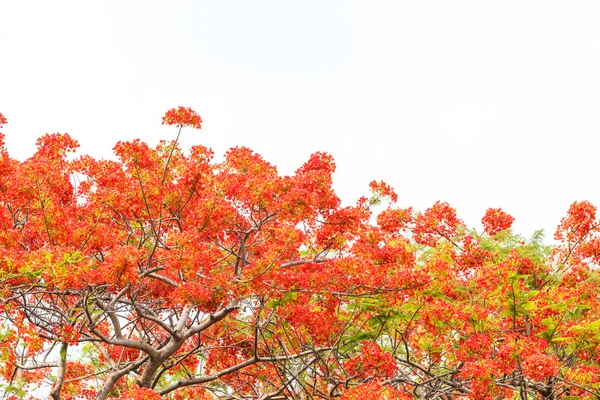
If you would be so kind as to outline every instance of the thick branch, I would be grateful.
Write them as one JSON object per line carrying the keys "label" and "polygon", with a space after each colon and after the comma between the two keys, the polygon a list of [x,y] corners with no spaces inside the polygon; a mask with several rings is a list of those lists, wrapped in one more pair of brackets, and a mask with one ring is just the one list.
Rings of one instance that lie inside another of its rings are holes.
{"label": "thick branch", "polygon": [[97,400],[104,400],[106,399],[116,383],[121,377],[136,369],[148,361],[148,357],[144,357],[135,362],[130,364],[119,370],[113,372],[109,376],[102,388],[98,393]]}
{"label": "thick branch", "polygon": [[60,392],[62,388],[64,381],[66,370],[67,353],[68,345],[66,342],[62,342],[60,350],[60,359],[58,363],[58,371],[56,381],[50,393],[50,397],[54,400],[60,400]]}

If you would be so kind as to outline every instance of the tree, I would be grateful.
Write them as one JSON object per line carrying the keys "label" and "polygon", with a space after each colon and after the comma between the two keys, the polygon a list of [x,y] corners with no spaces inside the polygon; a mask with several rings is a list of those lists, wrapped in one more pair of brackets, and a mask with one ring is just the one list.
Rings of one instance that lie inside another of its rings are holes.
{"label": "tree", "polygon": [[23,163],[9,157],[0,135],[0,246],[1,345],[0,368],[6,398],[32,397],[44,391],[33,391],[42,381],[53,399],[86,398],[179,399],[388,398],[563,398],[600,396],[599,360],[600,321],[597,290],[600,241],[594,207],[586,202],[574,203],[557,231],[558,246],[544,246],[540,232],[527,241],[511,232],[512,217],[498,209],[489,209],[484,218],[484,233],[466,229],[449,204],[438,202],[424,212],[395,208],[396,193],[382,181],[371,183],[371,198],[360,198],[354,206],[342,206],[332,188],[333,158],[317,152],[291,176],[279,176],[275,167],[247,148],[231,148],[222,162],[213,162],[211,149],[195,145],[186,154],[176,145],[184,127],[200,129],[202,121],[193,110],[181,107],[167,111],[162,123],[178,128],[177,139],[151,148],[140,140],[116,143],[114,160],[70,156],[78,144],[66,134],[45,135],[38,140],[36,153]]}

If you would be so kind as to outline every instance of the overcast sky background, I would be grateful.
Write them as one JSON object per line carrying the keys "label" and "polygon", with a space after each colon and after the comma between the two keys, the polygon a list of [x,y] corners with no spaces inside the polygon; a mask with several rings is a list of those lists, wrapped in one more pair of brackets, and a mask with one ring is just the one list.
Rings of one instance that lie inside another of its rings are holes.
{"label": "overcast sky background", "polygon": [[335,157],[338,167],[333,184],[347,205],[368,192],[368,182],[379,178],[394,186],[400,197],[399,204],[423,210],[438,200],[448,201],[469,226],[478,227],[487,207],[501,207],[516,218],[515,229],[529,236],[537,228],[545,228],[549,241],[572,201],[586,199],[600,207],[598,168],[600,120],[600,3],[596,1],[315,1],[0,1],[0,110],[10,122],[3,128],[10,156],[23,160],[33,153],[36,138],[47,132],[68,132],[81,143],[81,152],[108,158],[116,141],[139,137],[153,145],[161,138],[173,139],[176,130],[159,125],[165,110],[180,105],[193,107],[205,120],[202,131],[186,130],[181,141],[184,149],[198,142],[212,147],[219,158],[230,146],[247,145],[287,174],[293,173],[314,151],[328,151]]}

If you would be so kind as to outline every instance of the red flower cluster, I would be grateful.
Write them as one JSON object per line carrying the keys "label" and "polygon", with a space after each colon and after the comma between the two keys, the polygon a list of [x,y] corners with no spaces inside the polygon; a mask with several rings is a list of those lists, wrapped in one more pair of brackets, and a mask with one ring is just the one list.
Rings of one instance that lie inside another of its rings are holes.
{"label": "red flower cluster", "polygon": [[80,337],[80,331],[76,330],[74,326],[70,325],[56,325],[54,328],[54,335],[62,341],[70,345],[77,345],[79,341]]}
{"label": "red flower cluster", "polygon": [[499,232],[510,228],[514,222],[514,218],[499,208],[488,208],[483,218],[482,219],[482,223],[484,227],[484,232],[491,236],[495,235]]}
{"label": "red flower cluster", "polygon": [[527,258],[522,256],[513,248],[508,258],[499,265],[503,270],[512,271],[518,274],[530,275],[538,272],[539,268],[533,261]]}
{"label": "red flower cluster", "polygon": [[460,355],[461,361],[476,361],[480,359],[488,358],[493,349],[493,342],[489,335],[485,334],[475,334],[470,337],[464,341],[458,353]]}
{"label": "red flower cluster", "polygon": [[159,393],[151,389],[143,388],[135,385],[125,393],[122,398],[129,400],[158,400],[163,398]]}
{"label": "red flower cluster", "polygon": [[384,197],[388,197],[392,202],[396,202],[398,198],[397,194],[395,192],[391,186],[382,181],[372,181],[369,185],[373,193],[378,196]]}
{"label": "red flower cluster", "polygon": [[418,243],[434,247],[441,237],[445,238],[449,240],[458,233],[458,226],[464,224],[456,215],[456,210],[450,207],[448,203],[439,201],[429,208],[423,213],[418,215],[415,219],[415,227],[413,231],[415,240]]}
{"label": "red flower cluster", "polygon": [[556,375],[559,369],[558,366],[559,364],[557,359],[554,355],[550,355],[539,352],[533,352],[533,353],[525,355],[521,363],[524,376],[533,380],[544,381]]}
{"label": "red flower cluster", "polygon": [[189,107],[185,107],[179,106],[177,109],[173,108],[167,111],[162,120],[162,125],[176,125],[180,127],[187,126],[192,127],[196,129],[200,129],[202,121],[199,115]]}
{"label": "red flower cluster", "polygon": [[372,341],[361,341],[362,352],[353,358],[347,361],[345,365],[350,374],[364,379],[370,375],[377,377],[384,377],[388,378],[393,377],[397,368],[395,360],[390,353],[384,353],[379,345]]}
{"label": "red flower cluster", "polygon": [[587,201],[583,201],[579,202],[575,202],[570,206],[567,217],[563,218],[555,234],[555,239],[560,241],[567,239],[573,242],[580,240],[596,227],[596,207]]}
{"label": "red flower cluster", "polygon": [[390,208],[381,212],[377,217],[377,221],[379,225],[385,232],[392,233],[397,231],[403,229],[407,228],[410,224],[414,223],[414,219],[412,207],[404,209],[394,209]]}
{"label": "red flower cluster", "polygon": [[[6,124],[7,122],[7,120],[1,112],[0,114],[0,129],[3,128],[3,124]],[[0,131],[0,146],[4,145],[3,144],[3,137],[4,137],[2,133]]]}

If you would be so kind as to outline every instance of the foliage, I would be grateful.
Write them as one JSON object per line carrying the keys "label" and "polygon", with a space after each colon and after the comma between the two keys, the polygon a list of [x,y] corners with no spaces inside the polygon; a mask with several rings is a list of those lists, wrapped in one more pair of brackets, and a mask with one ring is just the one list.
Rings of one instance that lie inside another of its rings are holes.
{"label": "foliage", "polygon": [[[544,245],[541,232],[526,240],[509,229],[514,219],[500,209],[489,209],[483,219],[483,233],[467,229],[448,203],[438,202],[423,212],[394,207],[397,196],[385,182],[372,182],[372,198],[360,198],[354,206],[342,206],[332,187],[333,159],[325,153],[315,153],[291,176],[280,176],[276,168],[245,147],[229,149],[222,162],[213,162],[211,149],[196,145],[186,153],[176,146],[183,127],[200,128],[201,119],[192,109],[180,107],[168,111],[162,122],[179,128],[177,139],[152,148],[142,141],[120,142],[114,147],[115,161],[72,156],[78,143],[66,134],[45,135],[38,140],[36,153],[23,163],[9,157],[0,134],[0,383],[6,398],[34,398],[41,381],[53,399],[119,398],[140,399],[243,399],[322,398],[360,399],[459,398],[487,399],[500,398],[588,399],[600,397],[600,308],[598,302],[600,228],[593,204],[574,202],[556,232],[557,246]],[[0,126],[7,123],[0,113]]]}

